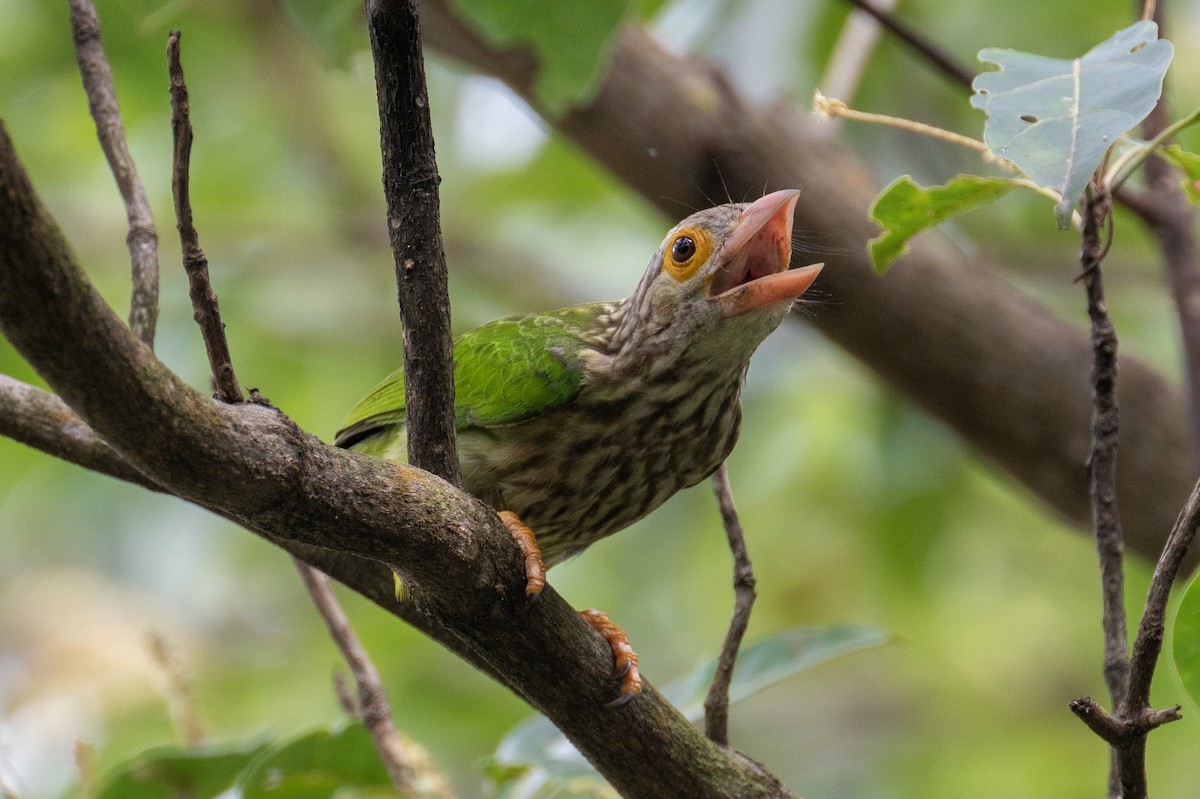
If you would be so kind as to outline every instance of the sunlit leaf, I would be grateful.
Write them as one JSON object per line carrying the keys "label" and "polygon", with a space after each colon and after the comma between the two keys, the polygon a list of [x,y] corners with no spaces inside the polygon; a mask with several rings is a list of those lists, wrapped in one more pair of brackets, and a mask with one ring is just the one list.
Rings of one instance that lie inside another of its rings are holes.
{"label": "sunlit leaf", "polygon": [[[552,795],[566,799],[616,797],[604,780],[553,725],[543,717],[537,716],[517,726],[501,742],[486,772],[495,784],[497,799],[517,799]],[[878,631],[853,626],[836,626],[825,628],[805,627],[784,631],[751,644],[741,650],[729,689],[730,703],[735,703],[808,668],[837,657],[879,646],[887,642],[888,636]],[[703,717],[703,702],[716,667],[714,659],[702,663],[686,676],[667,685],[661,691],[689,720],[698,721]]]}
{"label": "sunlit leaf", "polygon": [[1183,595],[1175,617],[1173,629],[1173,658],[1180,680],[1194,703],[1200,706],[1200,572],[1193,576]]}
{"label": "sunlit leaf", "polygon": [[927,188],[919,186],[908,175],[898,178],[882,191],[870,208],[870,215],[885,231],[869,242],[868,248],[875,269],[881,274],[898,258],[908,251],[908,240],[918,232],[935,226],[946,219],[998,198],[1019,185],[1012,180],[960,174],[944,185]]}
{"label": "sunlit leaf", "polygon": [[988,113],[983,138],[993,153],[1013,162],[1034,182],[1058,192],[1063,200],[1054,208],[1059,227],[1065,229],[1089,179],[1111,145],[1148,115],[1161,93],[1163,78],[1174,53],[1171,43],[1157,38],[1157,26],[1151,21],[1141,21],[1117,33],[1076,60],[1057,59],[1006,49],[990,48],[979,51],[980,60],[998,65],[1001,69],[981,74],[974,79],[972,104]]}
{"label": "sunlit leaf", "polygon": [[1191,204],[1196,205],[1200,204],[1200,155],[1184,150],[1176,143],[1164,149],[1160,152],[1185,174],[1186,178],[1182,182],[1182,186]]}
{"label": "sunlit leaf", "polygon": [[209,746],[193,748],[171,747],[155,747],[119,765],[108,774],[96,799],[173,799],[180,796],[214,797],[232,786],[238,774],[259,754],[267,748],[263,742],[225,746]]}

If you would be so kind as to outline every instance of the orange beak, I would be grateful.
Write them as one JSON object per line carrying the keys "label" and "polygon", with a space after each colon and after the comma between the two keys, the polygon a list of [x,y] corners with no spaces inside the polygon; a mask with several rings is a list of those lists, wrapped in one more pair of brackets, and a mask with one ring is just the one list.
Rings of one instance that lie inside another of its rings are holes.
{"label": "orange beak", "polygon": [[713,278],[709,287],[710,296],[722,304],[723,315],[728,318],[777,303],[793,301],[806,291],[822,269],[823,264],[816,264],[789,271],[794,210],[800,191],[790,189],[773,192],[757,200],[743,211],[738,225],[726,240],[724,246],[728,254],[722,270]]}

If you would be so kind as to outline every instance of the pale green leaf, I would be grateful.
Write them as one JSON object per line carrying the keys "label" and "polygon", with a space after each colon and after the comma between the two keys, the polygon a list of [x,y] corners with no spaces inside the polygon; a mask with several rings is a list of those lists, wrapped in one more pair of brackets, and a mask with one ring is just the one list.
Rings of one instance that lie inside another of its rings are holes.
{"label": "pale green leaf", "polygon": [[869,242],[868,248],[875,269],[881,274],[898,258],[908,251],[908,240],[918,232],[936,226],[946,219],[998,198],[1021,184],[1008,179],[958,175],[944,185],[927,188],[919,186],[908,175],[898,178],[882,191],[870,208],[870,215],[885,231]]}
{"label": "pale green leaf", "polygon": [[1177,672],[1184,687],[1193,702],[1200,706],[1200,571],[1190,581],[1183,595],[1175,616],[1172,638],[1172,653]]}
{"label": "pale green leaf", "polygon": [[[606,799],[617,796],[603,779],[555,727],[543,717],[537,716],[517,726],[501,742],[486,771],[495,784],[497,799],[525,799],[552,795],[558,799]],[[837,657],[883,645],[890,638],[878,631],[848,625],[824,628],[801,627],[781,632],[745,647],[741,650],[730,686],[730,703],[735,703],[804,670]],[[690,720],[699,721],[703,715],[703,702],[716,667],[714,659],[702,663],[686,676],[667,685],[661,692]]]}
{"label": "pale green leaf", "polygon": [[976,76],[972,104],[988,113],[983,138],[993,153],[1015,163],[1035,184],[1058,191],[1062,199],[1054,210],[1060,229],[1068,227],[1073,209],[1110,146],[1147,116],[1161,95],[1163,78],[1174,53],[1171,43],[1158,38],[1157,25],[1145,20],[1123,29],[1076,60],[1057,59],[1006,49],[990,48],[979,51],[980,60],[998,65],[1001,69]]}

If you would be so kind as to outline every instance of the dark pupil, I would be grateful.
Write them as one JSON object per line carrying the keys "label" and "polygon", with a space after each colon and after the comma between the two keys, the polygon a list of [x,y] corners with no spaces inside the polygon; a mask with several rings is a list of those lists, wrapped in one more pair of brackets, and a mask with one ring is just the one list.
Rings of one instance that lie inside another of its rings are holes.
{"label": "dark pupil", "polygon": [[683,263],[690,259],[696,252],[696,245],[692,238],[684,236],[676,239],[672,246],[671,252],[673,260],[678,263]]}

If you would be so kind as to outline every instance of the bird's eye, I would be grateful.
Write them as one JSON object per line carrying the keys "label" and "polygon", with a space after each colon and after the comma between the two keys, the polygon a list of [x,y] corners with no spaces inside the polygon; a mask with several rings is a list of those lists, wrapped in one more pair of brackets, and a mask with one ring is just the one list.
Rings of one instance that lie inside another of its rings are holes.
{"label": "bird's eye", "polygon": [[671,276],[680,281],[687,280],[703,264],[707,261],[712,249],[712,240],[709,234],[701,228],[688,227],[678,231],[667,241],[666,254],[663,258],[663,267]]}
{"label": "bird's eye", "polygon": [[671,254],[672,258],[676,264],[684,264],[695,255],[696,249],[696,245],[694,240],[687,236],[680,236],[674,242],[671,249]]}

